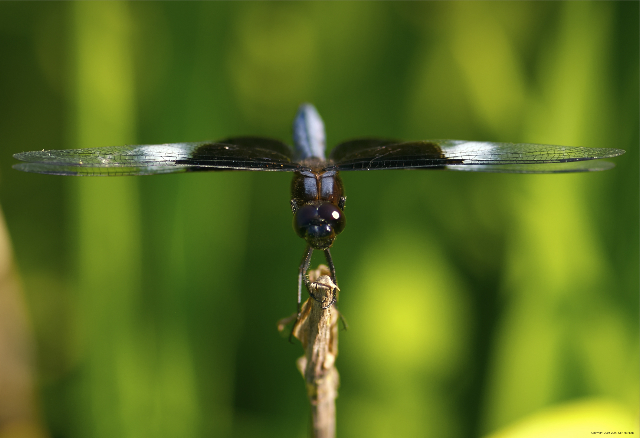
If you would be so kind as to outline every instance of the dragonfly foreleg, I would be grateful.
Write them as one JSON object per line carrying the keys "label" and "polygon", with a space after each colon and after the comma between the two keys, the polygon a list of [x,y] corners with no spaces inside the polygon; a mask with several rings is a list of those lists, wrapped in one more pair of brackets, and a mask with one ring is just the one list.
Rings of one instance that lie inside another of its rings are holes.
{"label": "dragonfly foreleg", "polygon": [[300,319],[301,309],[301,293],[303,281],[310,294],[311,294],[310,287],[310,281],[307,272],[309,268],[313,251],[313,249],[309,244],[306,249],[301,263],[299,268],[298,283],[297,310],[297,318]]}
{"label": "dragonfly foreleg", "polygon": [[336,287],[333,290],[332,298],[331,302],[327,305],[322,307],[325,308],[331,307],[331,306],[336,303],[337,299],[337,289],[338,291],[335,269],[329,249],[328,248],[324,250],[325,257],[328,264],[332,281]]}

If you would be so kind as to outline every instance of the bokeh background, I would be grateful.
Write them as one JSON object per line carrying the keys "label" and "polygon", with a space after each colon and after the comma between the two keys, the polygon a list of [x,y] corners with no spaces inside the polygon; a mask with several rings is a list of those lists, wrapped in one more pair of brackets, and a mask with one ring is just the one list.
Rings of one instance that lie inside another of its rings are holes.
{"label": "bokeh background", "polygon": [[351,326],[340,334],[338,428],[339,437],[582,437],[597,431],[638,432],[638,277],[639,11],[637,2],[456,2],[200,3],[141,2],[1,3],[0,8],[0,199],[11,241],[3,240],[0,339],[0,437],[303,437],[308,435],[309,417],[304,383],[294,364],[303,351],[276,331],[276,322],[295,311],[297,270],[305,244],[291,230],[288,174],[231,172],[115,178],[78,178],[25,174],[11,169],[13,153],[30,150],[209,140],[250,133],[290,141],[290,124],[300,102],[313,102],[325,119],[329,146],[353,137],[374,136],[408,139],[449,138],[622,148],[628,151],[611,171],[585,175],[501,175],[430,171],[353,172],[345,175],[348,226],[332,249],[341,289],[340,308]]}

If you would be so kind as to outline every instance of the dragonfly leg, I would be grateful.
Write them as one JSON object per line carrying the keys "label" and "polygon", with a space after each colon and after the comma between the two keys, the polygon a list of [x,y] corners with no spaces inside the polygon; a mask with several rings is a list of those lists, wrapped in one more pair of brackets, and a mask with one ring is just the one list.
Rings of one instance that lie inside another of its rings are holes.
{"label": "dragonfly leg", "polygon": [[[303,282],[311,297],[317,301],[321,301],[312,293],[311,283],[307,272],[309,268],[313,251],[313,249],[309,244],[306,249],[301,263],[299,268],[298,283],[298,293],[297,310],[298,320],[300,317],[301,312],[302,290],[302,286]],[[329,268],[332,282],[337,286],[337,282],[336,278],[335,269],[329,249],[325,249],[324,252]],[[331,302],[322,308],[330,308],[337,300],[337,288],[333,290]]]}
{"label": "dragonfly leg", "polygon": [[311,261],[311,257],[313,252],[313,248],[308,244],[299,268],[298,283],[297,310],[297,319],[301,318],[300,317],[301,311],[301,295],[303,281],[310,294],[310,281],[307,273]]}
{"label": "dragonfly leg", "polygon": [[299,268],[298,283],[297,308],[297,312],[296,321],[293,326],[289,335],[289,342],[293,343],[293,339],[295,330],[297,325],[301,322],[301,301],[302,293],[301,295],[303,281],[312,298],[313,296],[310,291],[310,281],[307,272],[311,261],[311,257],[313,252],[313,248],[309,244],[306,249],[301,263]]}
{"label": "dragonfly leg", "polygon": [[337,281],[336,276],[335,269],[329,249],[328,248],[324,250],[325,257],[328,264],[331,276],[332,281],[336,287],[333,291],[332,298],[331,302],[327,305],[322,308],[328,308],[335,304],[337,300]]}

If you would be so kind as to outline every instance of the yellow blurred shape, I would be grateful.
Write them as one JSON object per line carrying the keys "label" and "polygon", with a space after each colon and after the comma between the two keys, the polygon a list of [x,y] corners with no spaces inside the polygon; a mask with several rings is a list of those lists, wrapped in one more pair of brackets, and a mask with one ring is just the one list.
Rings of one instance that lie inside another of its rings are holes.
{"label": "yellow blurred shape", "polygon": [[586,399],[555,406],[538,412],[522,419],[493,434],[486,436],[486,438],[581,438],[592,435],[609,434],[638,434],[638,418],[632,414],[623,406],[604,399]]}
{"label": "yellow blurred shape", "polygon": [[397,368],[406,376],[411,375],[406,371],[447,373],[454,364],[458,363],[462,352],[468,323],[467,312],[454,274],[441,255],[435,250],[436,246],[426,242],[422,235],[420,239],[405,234],[400,230],[389,235],[384,243],[376,242],[376,248],[386,248],[384,252],[372,248],[367,252],[370,256],[363,260],[367,274],[360,277],[367,278],[363,285],[367,299],[361,303],[361,315],[367,315],[366,321],[360,321],[362,331],[368,334],[370,341],[366,354],[371,355],[372,363]]}
{"label": "yellow blurred shape", "polygon": [[76,3],[73,8],[76,36],[73,40],[74,48],[73,56],[75,72],[72,85],[75,96],[75,123],[78,147],[92,147],[125,144],[132,141],[135,131],[135,87],[133,79],[132,27],[129,8],[126,3]]}

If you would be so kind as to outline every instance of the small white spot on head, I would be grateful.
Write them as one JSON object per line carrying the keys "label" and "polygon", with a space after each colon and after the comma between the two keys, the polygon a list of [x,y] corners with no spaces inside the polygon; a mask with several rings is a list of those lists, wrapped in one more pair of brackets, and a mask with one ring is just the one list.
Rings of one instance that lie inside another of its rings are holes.
{"label": "small white spot on head", "polygon": [[332,217],[337,220],[340,216],[338,212],[337,211],[333,211],[332,213]]}
{"label": "small white spot on head", "polygon": [[229,146],[224,146],[224,149],[227,150],[229,149]]}

